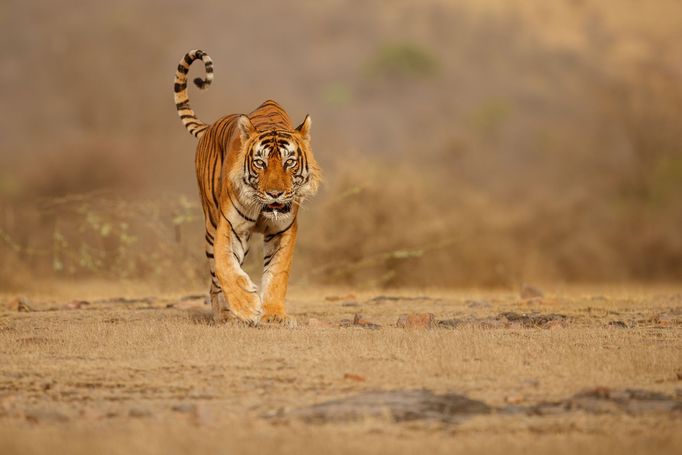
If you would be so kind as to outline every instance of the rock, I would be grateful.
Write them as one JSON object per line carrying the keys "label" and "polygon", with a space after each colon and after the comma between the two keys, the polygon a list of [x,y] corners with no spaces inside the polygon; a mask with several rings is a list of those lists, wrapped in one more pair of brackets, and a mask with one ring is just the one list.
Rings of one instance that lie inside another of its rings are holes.
{"label": "rock", "polygon": [[616,321],[609,321],[608,326],[618,328],[628,328],[628,326],[624,321],[618,320],[614,320]]}
{"label": "rock", "polygon": [[153,414],[148,410],[140,408],[131,408],[128,414],[130,417],[141,418],[145,417],[149,417]]}
{"label": "rock", "polygon": [[365,382],[366,378],[364,376],[352,373],[345,373],[343,377],[346,381],[347,380],[358,382]]}
{"label": "rock", "polygon": [[465,305],[466,304],[468,308],[475,309],[487,309],[492,307],[491,303],[486,300],[469,300],[465,301]]}
{"label": "rock", "polygon": [[[510,328],[510,324],[506,323],[503,321],[493,318],[485,318],[474,321],[473,325],[477,326],[482,329],[491,329]],[[520,323],[518,327],[521,327]]]}
{"label": "rock", "polygon": [[380,325],[373,323],[365,318],[364,315],[360,313],[356,313],[354,316],[353,321],[353,326],[357,326],[370,329],[376,329],[380,328]]}
{"label": "rock", "polygon": [[400,296],[380,295],[372,298],[367,301],[368,303],[381,304],[383,303],[398,302],[402,301],[407,302],[440,302],[444,299],[425,296]]}
{"label": "rock", "polygon": [[197,405],[192,403],[182,403],[180,404],[174,405],[171,409],[176,412],[183,413],[196,413],[197,411]]}
{"label": "rock", "polygon": [[523,299],[529,299],[540,298],[544,297],[544,293],[539,289],[535,287],[531,286],[525,283],[521,288],[520,293],[520,297]]}
{"label": "rock", "polygon": [[267,419],[271,419],[283,417],[286,412],[287,412],[287,408],[283,407],[280,407],[276,409],[272,409],[268,411],[263,414],[263,417]]}
{"label": "rock", "polygon": [[563,328],[567,326],[566,322],[562,320],[552,320],[547,322],[544,326],[544,328],[551,329]]}
{"label": "rock", "polygon": [[598,386],[596,387],[576,394],[576,397],[589,397],[594,398],[607,399],[610,397],[611,391],[608,387],[602,386]]}
{"label": "rock", "polygon": [[24,297],[18,297],[9,301],[6,306],[8,310],[12,311],[25,312],[29,312],[34,311],[28,299]]}
{"label": "rock", "polygon": [[465,325],[466,325],[466,321],[460,319],[452,318],[453,319],[440,320],[436,322],[437,326],[441,328],[446,328],[453,329],[461,327]]}
{"label": "rock", "polygon": [[356,297],[353,293],[339,296],[329,296],[325,297],[325,300],[332,302],[341,301],[353,301],[357,298]]}
{"label": "rock", "polygon": [[355,313],[353,319],[353,324],[356,325],[361,325],[365,324],[370,323],[365,317],[362,313]]}
{"label": "rock", "polygon": [[526,398],[518,393],[505,396],[506,406],[493,407],[483,402],[454,393],[438,394],[428,390],[402,390],[366,392],[338,399],[292,409],[281,408],[264,414],[263,417],[275,421],[284,422],[288,419],[300,419],[306,423],[319,424],[357,421],[367,418],[389,419],[394,422],[417,421],[441,422],[447,424],[457,424],[470,417],[494,413],[512,415],[522,413],[529,415],[550,416],[578,412],[593,414],[615,414],[628,415],[661,414],[677,417],[682,413],[682,390],[678,390],[676,395],[667,395],[659,392],[633,389],[616,390],[605,387],[595,387],[561,400],[523,406]]}
{"label": "rock", "polygon": [[560,401],[556,402],[543,402],[537,405],[526,408],[526,414],[533,416],[552,416],[568,412],[568,404],[564,401]]}
{"label": "rock", "polygon": [[680,319],[671,314],[666,312],[667,313],[661,313],[657,314],[653,321],[656,325],[656,327],[662,328],[666,328],[675,326],[681,323]]}
{"label": "rock", "polygon": [[567,399],[555,402],[542,403],[526,408],[526,412],[530,415],[546,415],[578,411],[586,412],[592,414],[611,414],[622,413],[632,415],[655,413],[665,414],[672,413],[679,413],[682,409],[682,403],[678,398],[657,392],[637,389],[614,390],[607,387],[597,387],[578,393]]}
{"label": "rock", "polygon": [[430,329],[434,327],[436,323],[433,313],[412,313],[408,314],[404,314],[399,317],[395,325],[400,328],[415,329]]}
{"label": "rock", "polygon": [[180,413],[186,415],[190,420],[190,421],[196,425],[203,425],[207,424],[211,422],[211,415],[208,410],[205,406],[201,404],[189,403],[182,403],[172,406],[172,411]]}
{"label": "rock", "polygon": [[38,409],[30,410],[25,413],[25,417],[29,422],[36,423],[58,423],[65,422],[69,420],[68,416],[58,411],[54,410]]}
{"label": "rock", "polygon": [[79,416],[84,419],[89,420],[101,420],[116,417],[119,415],[113,411],[101,410],[97,409],[88,407],[83,409],[79,412]]}
{"label": "rock", "polygon": [[270,418],[279,419],[290,417],[303,420],[308,423],[320,424],[334,422],[347,422],[361,420],[365,418],[387,418],[396,422],[425,420],[449,423],[456,423],[472,416],[491,413],[492,408],[483,402],[470,399],[465,396],[451,393],[443,394],[436,394],[428,390],[395,390],[393,391],[374,391],[286,411],[281,414]]}
{"label": "rock", "polygon": [[525,397],[524,396],[519,394],[514,394],[516,395],[510,395],[505,397],[505,402],[511,404],[519,404],[525,401]]}
{"label": "rock", "polygon": [[84,306],[86,306],[90,304],[90,302],[86,301],[81,301],[75,300],[73,301],[68,303],[62,308],[69,310],[73,310],[80,309]]}
{"label": "rock", "polygon": [[523,314],[512,312],[502,312],[496,318],[496,320],[506,322],[506,327],[533,328],[547,328],[561,326],[569,321],[566,315],[552,313],[548,314]]}

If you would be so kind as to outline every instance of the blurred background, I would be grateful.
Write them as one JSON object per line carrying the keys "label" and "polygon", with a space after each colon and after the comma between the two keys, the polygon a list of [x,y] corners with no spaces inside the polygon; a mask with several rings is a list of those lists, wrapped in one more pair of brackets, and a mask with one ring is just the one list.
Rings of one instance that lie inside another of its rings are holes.
{"label": "blurred background", "polygon": [[[292,282],[298,285],[349,285],[361,287],[440,286],[516,287],[521,283],[679,283],[682,278],[682,3],[677,0],[546,0],[234,1],[121,0],[114,2],[64,0],[60,2],[5,0],[0,5],[0,84],[5,115],[0,127],[0,288],[13,291],[70,280],[140,281],[162,289],[204,289],[208,284],[203,245],[203,224],[193,165],[195,142],[178,121],[173,101],[172,82],[177,63],[189,49],[202,48],[215,60],[216,81],[206,92],[190,88],[191,103],[200,118],[209,123],[225,114],[248,112],[270,97],[282,103],[297,124],[308,112],[313,118],[313,148],[326,177],[318,196],[303,208]],[[246,266],[253,274],[261,268],[257,251]],[[197,63],[190,76],[204,74]]]}

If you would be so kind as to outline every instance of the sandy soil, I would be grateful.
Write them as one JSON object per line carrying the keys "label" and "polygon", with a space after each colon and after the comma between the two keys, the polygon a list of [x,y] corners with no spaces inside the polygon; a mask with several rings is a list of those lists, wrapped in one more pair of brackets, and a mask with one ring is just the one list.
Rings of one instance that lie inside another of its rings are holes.
{"label": "sandy soil", "polygon": [[[96,298],[97,291],[82,292],[89,300],[72,300],[73,295],[34,295],[22,300],[4,295],[0,311],[0,453],[192,453],[215,452],[252,453],[388,453],[523,453],[552,451],[558,453],[678,453],[682,447],[682,293],[677,289],[546,291],[543,297],[509,292],[365,292],[293,289],[288,306],[300,325],[293,329],[212,324],[201,296],[173,296]],[[404,313],[433,313],[431,328],[397,328],[396,321]],[[461,408],[462,399],[474,407]]]}

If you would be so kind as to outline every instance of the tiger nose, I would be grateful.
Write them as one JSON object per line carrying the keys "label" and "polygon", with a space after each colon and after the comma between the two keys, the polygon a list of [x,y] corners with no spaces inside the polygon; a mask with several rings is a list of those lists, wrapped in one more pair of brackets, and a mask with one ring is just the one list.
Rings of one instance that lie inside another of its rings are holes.
{"label": "tiger nose", "polygon": [[271,197],[276,199],[284,193],[283,191],[279,191],[276,190],[272,191],[266,191],[266,194]]}

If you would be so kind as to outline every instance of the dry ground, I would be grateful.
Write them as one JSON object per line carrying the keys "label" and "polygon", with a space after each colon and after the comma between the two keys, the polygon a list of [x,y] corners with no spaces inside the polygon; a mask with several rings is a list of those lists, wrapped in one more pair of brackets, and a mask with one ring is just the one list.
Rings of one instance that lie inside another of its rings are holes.
{"label": "dry ground", "polygon": [[[0,453],[284,453],[515,453],[543,452],[570,453],[681,453],[682,437],[682,293],[678,289],[559,291],[540,298],[522,298],[515,292],[416,292],[364,293],[319,289],[309,292],[300,288],[291,292],[289,307],[300,323],[297,329],[211,324],[199,298],[95,299],[75,305],[67,293],[29,296],[28,308],[6,295],[0,311]],[[415,412],[397,417],[388,406],[383,413],[363,417],[362,412],[337,419],[319,412],[316,419],[306,419],[307,406],[372,391],[401,391],[418,389],[462,395],[491,407],[491,412],[440,419],[450,411],[436,406],[428,416]],[[454,328],[406,329],[394,327],[400,313],[432,312],[438,320],[455,319]],[[359,312],[381,328],[337,326]],[[618,397],[635,396],[628,388],[660,393],[640,401],[617,402]],[[511,311],[518,315],[565,315],[550,321],[498,316]],[[574,396],[587,391],[588,402]],[[90,290],[79,295],[93,297],[98,293]],[[306,324],[311,318],[319,321],[315,327]]]}

